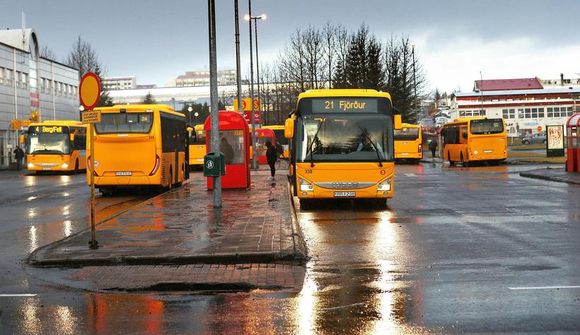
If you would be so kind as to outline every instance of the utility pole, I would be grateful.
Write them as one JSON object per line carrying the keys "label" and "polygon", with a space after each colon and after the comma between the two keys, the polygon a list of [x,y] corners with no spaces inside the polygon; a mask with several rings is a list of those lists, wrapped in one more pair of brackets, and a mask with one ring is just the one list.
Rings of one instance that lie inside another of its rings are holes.
{"label": "utility pole", "polygon": [[[211,129],[211,134],[210,143],[212,152],[219,152],[219,121],[217,76],[216,37],[215,14],[215,0],[208,0],[209,47],[210,69],[210,95]],[[213,177],[214,208],[222,208],[222,197],[221,176]]]}
{"label": "utility pole", "polygon": [[[250,57],[250,87],[251,109],[251,120],[252,142],[252,152],[253,152],[251,164],[251,169],[257,170],[258,168],[256,157],[257,156],[256,147],[255,108],[254,110],[254,91],[253,87],[254,83],[253,74],[253,61],[252,38],[252,21],[251,19],[248,20],[249,26],[249,35]],[[251,0],[248,0],[249,10],[248,16],[251,18],[252,14],[251,7]]]}
{"label": "utility pole", "polygon": [[236,107],[238,112],[243,114],[242,101],[241,77],[241,72],[240,49],[239,17],[238,6],[238,0],[234,0],[235,14],[235,35],[236,57],[236,71],[237,93],[237,97],[238,105],[234,107]]}

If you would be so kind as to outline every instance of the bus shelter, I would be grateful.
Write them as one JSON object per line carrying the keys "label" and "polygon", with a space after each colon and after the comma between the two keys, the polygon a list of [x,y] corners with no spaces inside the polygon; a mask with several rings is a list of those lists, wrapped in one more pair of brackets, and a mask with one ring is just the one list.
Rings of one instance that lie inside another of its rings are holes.
{"label": "bus shelter", "polygon": [[[246,120],[239,113],[230,111],[221,111],[218,113],[219,123],[219,151],[223,154],[225,161],[225,169],[226,173],[222,178],[222,189],[249,189],[251,185],[250,170],[250,156],[249,151],[250,139],[250,135]],[[209,115],[204,124],[204,128],[206,132],[206,151],[208,154],[211,150],[210,138],[211,140],[211,118]],[[207,190],[213,190],[213,177],[207,177]]]}
{"label": "bus shelter", "polygon": [[256,143],[257,159],[260,165],[264,165],[267,164],[267,160],[266,156],[267,148],[266,143],[269,141],[276,148],[276,137],[275,133],[272,129],[260,128],[256,130]]}
{"label": "bus shelter", "polygon": [[569,119],[566,124],[567,136],[567,156],[566,171],[571,172],[580,172],[580,113],[574,113]]}

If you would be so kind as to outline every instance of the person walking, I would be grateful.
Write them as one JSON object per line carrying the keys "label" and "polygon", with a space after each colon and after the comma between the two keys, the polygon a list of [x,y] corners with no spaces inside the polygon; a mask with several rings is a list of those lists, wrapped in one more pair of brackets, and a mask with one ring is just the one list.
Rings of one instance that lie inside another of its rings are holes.
{"label": "person walking", "polygon": [[271,172],[271,178],[273,181],[275,174],[275,165],[278,158],[278,153],[274,145],[269,141],[267,141],[266,144],[267,149],[266,154],[267,162],[270,168]]}
{"label": "person walking", "polygon": [[432,157],[434,160],[436,152],[438,145],[438,141],[437,143],[436,139],[432,139],[429,143],[428,147],[432,154]]}
{"label": "person walking", "polygon": [[24,151],[19,147],[21,146],[17,146],[14,150],[15,159],[16,159],[17,170],[20,171],[22,168],[22,161],[24,157]]}

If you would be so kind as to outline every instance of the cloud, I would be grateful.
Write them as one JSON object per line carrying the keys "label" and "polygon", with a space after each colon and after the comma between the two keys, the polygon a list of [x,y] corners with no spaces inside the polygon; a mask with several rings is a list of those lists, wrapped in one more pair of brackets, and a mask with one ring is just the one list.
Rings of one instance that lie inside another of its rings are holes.
{"label": "cloud", "polygon": [[[534,38],[524,37],[490,41],[476,36],[460,36],[448,39],[436,45],[429,45],[428,34],[419,39],[425,41],[424,50],[420,53],[421,61],[431,88],[449,92],[455,90],[468,91],[472,89],[474,80],[480,79],[480,70],[484,79],[501,79],[530,77],[551,78],[559,78],[561,72],[570,76],[580,71],[578,60],[580,53],[580,44],[575,45],[559,46],[547,45]],[[422,47],[418,42],[418,48]]]}

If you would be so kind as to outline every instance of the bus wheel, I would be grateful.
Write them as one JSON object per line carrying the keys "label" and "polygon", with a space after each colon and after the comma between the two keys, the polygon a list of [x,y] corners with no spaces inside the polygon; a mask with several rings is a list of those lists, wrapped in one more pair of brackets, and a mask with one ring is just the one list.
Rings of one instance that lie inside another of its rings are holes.
{"label": "bus wheel", "polygon": [[461,162],[463,167],[469,167],[469,163],[465,161],[462,153],[460,153],[460,160]]}
{"label": "bus wheel", "polygon": [[74,173],[73,171],[74,175],[75,174],[79,172],[79,165],[78,158],[75,163]]}
{"label": "bus wheel", "polygon": [[387,207],[387,200],[383,198],[378,198],[380,199],[374,199],[373,204],[377,209],[386,209]]}
{"label": "bus wheel", "polygon": [[172,170],[170,167],[169,178],[169,183],[167,187],[170,191],[172,189],[173,183],[173,175]]}
{"label": "bus wheel", "polygon": [[448,150],[447,157],[447,158],[449,162],[450,166],[454,166],[454,163],[451,159],[450,153]]}

